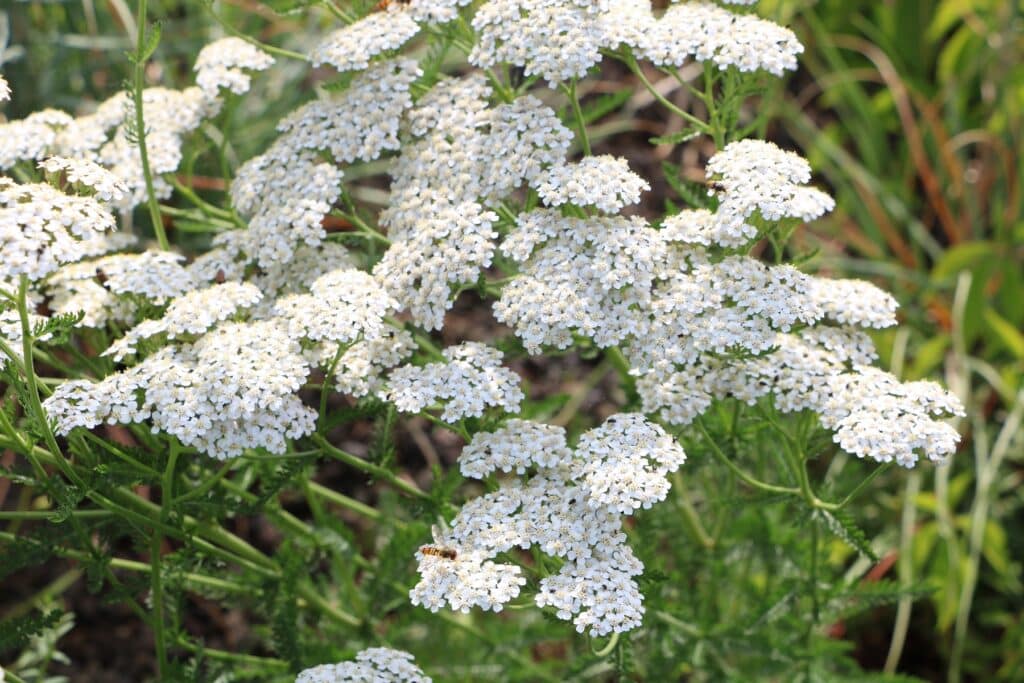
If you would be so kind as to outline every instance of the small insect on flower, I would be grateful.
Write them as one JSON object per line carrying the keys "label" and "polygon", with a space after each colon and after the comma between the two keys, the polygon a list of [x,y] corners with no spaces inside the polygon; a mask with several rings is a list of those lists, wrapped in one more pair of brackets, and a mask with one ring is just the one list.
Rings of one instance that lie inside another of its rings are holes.
{"label": "small insect on flower", "polygon": [[426,545],[420,548],[420,552],[424,555],[428,555],[440,557],[449,560],[455,560],[457,557],[457,552],[454,548],[440,546]]}
{"label": "small insect on flower", "polygon": [[725,192],[727,189],[726,185],[721,181],[717,180],[709,180],[704,183],[708,190],[709,194],[716,194],[720,192]]}

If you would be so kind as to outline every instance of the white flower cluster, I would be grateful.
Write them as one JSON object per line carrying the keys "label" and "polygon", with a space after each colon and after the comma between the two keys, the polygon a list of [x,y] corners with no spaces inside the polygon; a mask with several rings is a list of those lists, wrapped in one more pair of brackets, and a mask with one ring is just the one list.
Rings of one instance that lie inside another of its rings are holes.
{"label": "white flower cluster", "polygon": [[[21,161],[40,161],[48,157],[64,157],[60,162],[46,162],[78,177],[77,181],[94,188],[100,198],[117,208],[127,210],[145,201],[147,190],[134,130],[135,123],[134,102],[123,90],[100,104],[94,113],[77,117],[50,108],[30,115],[23,120],[0,124],[0,169],[6,169]],[[160,87],[146,88],[142,94],[148,157],[156,195],[161,198],[169,197],[173,188],[161,175],[177,171],[182,157],[181,148],[184,137],[220,110],[219,89],[223,87],[239,94],[248,89],[250,79],[241,69],[263,70],[274,62],[268,54],[238,38],[227,38],[208,45],[200,54],[196,65],[198,86],[177,90]],[[117,180],[102,178],[91,163],[106,168]]]}
{"label": "white flower cluster", "polygon": [[9,84],[2,74],[0,74],[0,101],[5,101],[10,100],[11,90]]}
{"label": "white flower cluster", "polygon": [[780,76],[787,70],[796,70],[797,56],[804,51],[792,30],[750,14],[737,14],[709,2],[697,1],[674,4],[657,20],[648,20],[642,28],[641,39],[634,45],[637,55],[647,59],[658,66],[680,66],[692,59],[701,62],[710,62],[720,69],[732,67],[745,72],[761,70]]}
{"label": "white flower cluster", "polygon": [[854,325],[872,328],[885,328],[896,324],[895,313],[898,305],[894,297],[868,282],[862,280],[815,278],[811,282],[810,295],[821,309],[825,317],[842,325]]}
{"label": "white flower cluster", "polygon": [[493,228],[499,217],[473,201],[454,204],[439,201],[425,208],[425,215],[407,223],[392,222],[391,234],[393,242],[381,261],[374,267],[374,275],[403,306],[408,308],[415,321],[429,329],[440,329],[443,325],[445,311],[452,305],[452,289],[459,284],[475,281],[481,269],[491,264],[498,232]]}
{"label": "white flower cluster", "polygon": [[643,0],[490,0],[479,9],[472,22],[479,38],[468,59],[477,66],[488,67],[501,63],[510,63],[524,68],[526,75],[540,75],[553,84],[585,76],[588,70],[601,61],[601,50],[627,45],[639,56],[659,66],[680,66],[690,60],[712,63],[721,70],[734,67],[742,71],[762,70],[778,75],[797,66],[796,56],[804,50],[791,30],[752,15],[735,13],[709,2],[686,2],[672,5],[657,19],[652,13],[650,3]]}
{"label": "white flower cluster", "polygon": [[[334,361],[340,341],[348,345],[337,362],[334,379],[337,391],[357,397],[365,396],[383,389],[383,374],[410,355],[416,346],[409,332],[380,324],[380,319],[396,305],[378,285],[364,274],[357,271],[347,249],[337,243],[327,242],[314,246],[299,245],[289,261],[276,261],[264,268],[255,268],[254,261],[258,246],[251,229],[221,233],[214,240],[214,248],[197,258],[188,269],[195,282],[244,281],[259,288],[263,296],[261,301],[249,309],[251,319],[266,319],[284,314],[291,335],[312,341],[324,335],[336,341],[315,344],[306,354],[309,361],[328,369]],[[346,321],[358,325],[357,329],[348,329]],[[317,336],[307,335],[307,330]]]}
{"label": "white flower cluster", "polygon": [[22,274],[33,280],[38,280],[53,272],[62,264],[76,262],[89,255],[91,250],[102,235],[116,227],[113,215],[94,198],[67,195],[46,184],[18,184],[9,178],[0,176],[0,279],[15,279]]}
{"label": "white flower cluster", "polygon": [[203,289],[193,290],[171,301],[161,318],[144,321],[130,330],[122,337],[109,346],[102,354],[120,362],[126,357],[135,354],[137,344],[142,340],[162,334],[172,340],[185,335],[200,335],[243,309],[253,306],[263,297],[258,287],[248,283],[225,282]]}
{"label": "white flower cluster", "polygon": [[80,188],[89,188],[97,199],[107,202],[118,202],[127,194],[128,189],[124,182],[117,176],[93,161],[64,157],[51,157],[39,163],[40,168],[50,174],[63,174],[67,182]]}
{"label": "white flower cluster", "polygon": [[211,99],[216,98],[221,88],[226,88],[236,95],[240,95],[248,91],[251,85],[251,78],[244,70],[264,71],[276,61],[267,53],[250,43],[238,37],[225,37],[201,48],[193,68],[197,72],[196,85]]}
{"label": "white flower cluster", "polygon": [[574,333],[593,338],[601,346],[613,346],[639,331],[640,318],[636,312],[648,306],[657,267],[665,258],[666,248],[659,232],[649,227],[642,219],[618,217],[569,218],[561,216],[556,210],[541,209],[519,215],[517,228],[502,245],[502,252],[523,265],[521,272],[503,289],[500,300],[494,304],[495,318],[514,327],[529,352],[538,353],[544,344],[564,349],[571,345]]}
{"label": "white flower cluster", "polygon": [[379,338],[384,332],[384,318],[399,306],[369,273],[353,269],[337,269],[322,275],[313,282],[309,294],[291,294],[278,299],[274,311],[288,322],[290,332],[294,338],[305,338],[317,342],[331,342],[335,345],[352,343],[358,339],[371,340]]}
{"label": "white flower cluster", "polygon": [[320,160],[318,151],[328,151],[338,162],[367,161],[375,159],[384,151],[399,148],[398,133],[402,114],[412,103],[409,88],[420,72],[414,60],[397,60],[375,65],[355,78],[349,87],[335,99],[312,101],[286,117],[278,126],[282,134],[267,152],[248,161],[238,171],[230,189],[233,205],[248,221],[256,258],[262,268],[289,261],[299,244],[316,245],[326,236],[321,221],[340,196],[342,171],[334,165]]}
{"label": "white flower cluster", "polygon": [[316,415],[296,394],[310,371],[299,345],[277,320],[244,323],[224,322],[191,344],[164,347],[135,366],[96,383],[76,380],[62,383],[43,404],[60,434],[66,434],[76,427],[92,428],[101,423],[151,423],[154,432],[163,431],[215,458],[223,459],[240,456],[246,448],[263,448],[276,455],[286,452],[287,441],[313,432]]}
{"label": "white flower cluster", "polygon": [[417,555],[421,580],[411,591],[411,601],[435,611],[445,606],[467,612],[473,606],[499,611],[504,603],[516,597],[525,582],[516,564],[495,564],[490,558],[516,548],[527,549],[536,544],[543,552],[565,560],[560,572],[542,580],[535,601],[540,606],[554,606],[560,619],[572,619],[578,631],[601,635],[638,628],[643,614],[643,599],[633,578],[644,570],[621,533],[621,516],[664,499],[670,486],[664,477],[685,462],[685,452],[659,427],[638,414],[619,414],[583,435],[575,451],[568,449],[563,429],[513,418],[493,433],[478,433],[465,449],[459,463],[464,474],[480,478],[499,470],[533,475],[528,478],[503,482],[498,490],[472,500],[461,509],[447,533],[435,533],[435,545],[422,547]]}
{"label": "white flower cluster", "polygon": [[367,649],[358,653],[353,661],[321,665],[302,671],[296,679],[295,683],[431,683],[431,679],[416,665],[411,654],[393,649],[380,647]]}
{"label": "white flower cluster", "polygon": [[339,196],[342,171],[332,164],[318,160],[314,152],[298,151],[286,140],[279,139],[268,151],[248,161],[239,168],[229,190],[236,210],[249,220],[248,230],[256,259],[260,264],[269,266],[290,260],[299,244],[317,245],[325,234],[321,221]]}
{"label": "white flower cluster", "polygon": [[9,169],[20,161],[38,161],[45,157],[57,138],[56,128],[65,126],[72,118],[66,114],[52,108],[30,114],[26,119],[0,124],[0,169]]}
{"label": "white flower cluster", "polygon": [[408,41],[419,32],[419,26],[411,15],[400,8],[397,4],[389,11],[372,13],[347,26],[334,31],[312,49],[310,56],[313,66],[328,64],[333,66],[339,71],[351,71],[367,69],[371,59],[381,54],[401,48]]}
{"label": "white flower cluster", "polygon": [[[936,384],[924,382],[903,384],[890,374],[867,365],[877,356],[870,338],[856,327],[819,325],[794,332],[773,332],[788,327],[779,323],[796,312],[843,319],[844,324],[871,327],[895,324],[892,298],[866,282],[834,280],[840,293],[847,282],[869,302],[877,302],[873,308],[852,300],[843,310],[837,297],[830,299],[835,308],[827,312],[819,303],[819,290],[828,288],[833,281],[809,278],[811,286],[800,295],[798,290],[776,290],[776,296],[787,305],[758,312],[759,326],[745,325],[739,346],[759,355],[731,359],[701,348],[713,323],[694,316],[678,318],[674,334],[664,325],[653,326],[642,342],[628,350],[633,359],[645,412],[659,412],[672,424],[687,424],[707,409],[715,399],[731,397],[750,403],[772,393],[774,407],[782,413],[809,410],[819,415],[822,426],[834,432],[834,440],[846,451],[859,457],[912,466],[921,454],[933,461],[942,462],[954,452],[959,437],[952,427],[934,418],[964,414],[955,398]],[[704,301],[722,289],[698,278],[692,283]],[[734,300],[723,311],[741,308]],[[713,319],[720,316],[712,310]]]}
{"label": "white flower cluster", "polygon": [[714,213],[703,210],[685,211],[666,220],[663,227],[672,231],[673,239],[693,244],[733,247],[745,245],[758,235],[758,229],[747,221],[756,213],[766,221],[777,221],[783,218],[798,218],[808,222],[834,209],[834,201],[827,194],[806,185],[812,174],[807,161],[792,152],[783,151],[772,143],[756,140],[744,140],[731,143],[709,160],[705,170],[720,204]]}
{"label": "white flower cluster", "polygon": [[639,203],[641,192],[651,189],[649,184],[642,178],[630,170],[626,160],[608,155],[586,157],[578,162],[552,166],[538,178],[536,189],[543,201],[550,206],[559,206],[569,203],[582,207],[593,206],[607,213],[616,213],[627,205]]}
{"label": "white flower cluster", "polygon": [[387,389],[381,392],[381,397],[393,403],[401,412],[416,413],[442,402],[444,408],[441,417],[445,422],[454,423],[465,417],[481,417],[488,406],[501,407],[505,412],[516,413],[524,396],[520,388],[518,375],[501,365],[502,353],[480,342],[468,342],[447,348],[443,352],[445,362],[430,363],[423,366],[406,365],[395,369],[388,378]]}
{"label": "white flower cluster", "polygon": [[473,0],[406,0],[399,5],[403,10],[408,12],[417,22],[433,24],[443,24],[453,21],[459,17],[458,8],[470,4]]}
{"label": "white flower cluster", "polygon": [[552,110],[530,95],[490,109],[486,101],[491,91],[479,74],[460,79],[448,79],[438,84],[408,115],[409,129],[418,139],[403,146],[402,153],[392,169],[392,193],[389,207],[380,215],[381,224],[388,227],[392,245],[373,272],[420,325],[432,330],[442,328],[444,313],[453,303],[453,287],[477,280],[480,269],[490,266],[495,247],[497,214],[484,206],[501,200],[525,181],[535,186],[546,166],[563,162],[571,135]]}
{"label": "white flower cluster", "polygon": [[[92,260],[78,262],[61,267],[46,279],[42,291],[49,297],[48,306],[55,313],[85,313],[80,325],[86,327],[101,327],[111,321],[122,323],[131,321],[144,298],[154,305],[163,305],[168,300],[192,289],[196,284],[187,270],[180,265],[182,257],[166,252],[149,251],[139,254],[119,253]],[[121,250],[133,245],[134,237],[124,234],[114,234],[102,239],[88,242],[89,256]]]}
{"label": "white flower cluster", "polygon": [[854,372],[834,375],[829,382],[830,399],[820,412],[823,426],[835,431],[834,440],[843,450],[861,457],[869,457],[880,462],[894,462],[912,468],[921,452],[932,461],[942,463],[955,453],[960,436],[950,424],[934,421],[933,416],[965,416],[964,409],[954,396],[935,383],[923,381],[902,383],[891,374],[870,366],[856,366]]}
{"label": "white flower cluster", "polygon": [[87,273],[90,268],[103,282],[104,287],[118,295],[134,295],[143,297],[158,305],[162,305],[171,299],[193,289],[195,284],[189,272],[180,264],[185,260],[183,256],[169,252],[150,250],[139,254],[119,253],[109,255],[86,264],[82,264],[82,270]]}
{"label": "white flower cluster", "polygon": [[[198,86],[179,90],[155,87],[145,89],[142,94],[146,134],[147,155],[157,195],[162,198],[170,196],[172,188],[160,175],[176,171],[182,159],[181,147],[185,136],[199,127],[202,121],[216,113],[220,106],[219,100],[211,100]],[[109,169],[127,184],[131,194],[116,205],[127,209],[146,201],[147,191],[139,149],[134,133],[135,109],[133,100],[125,97],[117,100],[121,110],[118,125],[109,140],[98,149],[98,162]]]}
{"label": "white flower cluster", "polygon": [[[347,348],[338,360],[334,377],[335,387],[339,392],[356,397],[362,397],[385,390],[385,372],[398,365],[415,351],[417,346],[412,335],[408,331],[385,327],[382,335],[371,339],[358,341]],[[322,345],[316,362],[328,369],[338,350],[328,345]]]}
{"label": "white flower cluster", "polygon": [[477,11],[471,24],[477,33],[477,41],[469,58],[471,63],[481,67],[489,67],[501,63],[509,63],[523,67],[526,75],[540,74],[552,84],[585,76],[587,71],[601,60],[600,49],[616,47],[620,41],[616,26],[609,22],[609,0],[490,0]]}

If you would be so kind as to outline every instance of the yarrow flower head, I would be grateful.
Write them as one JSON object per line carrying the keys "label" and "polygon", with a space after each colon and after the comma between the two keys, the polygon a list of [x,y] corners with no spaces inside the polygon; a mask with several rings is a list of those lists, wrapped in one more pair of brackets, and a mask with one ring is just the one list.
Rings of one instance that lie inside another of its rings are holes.
{"label": "yarrow flower head", "polygon": [[304,405],[296,394],[310,371],[299,346],[277,320],[247,323],[223,323],[190,344],[164,347],[135,366],[98,382],[70,381],[59,386],[43,404],[60,434],[66,434],[76,427],[92,428],[101,423],[152,423],[152,431],[167,433],[215,458],[224,459],[240,456],[248,448],[262,448],[274,454],[285,453],[288,440],[312,433],[317,413]]}
{"label": "yarrow flower head", "polygon": [[615,213],[627,205],[639,203],[641,192],[651,189],[649,184],[642,178],[631,171],[626,160],[608,155],[588,156],[575,164],[554,165],[537,179],[537,192],[548,206],[558,206],[569,203],[579,206],[593,206],[607,213]]}
{"label": "yarrow flower head", "polygon": [[[415,603],[436,611],[444,606],[467,610],[474,605],[497,610],[496,595],[511,601],[523,583],[516,565],[494,565],[490,558],[516,547],[527,549],[535,545],[543,552],[564,559],[561,572],[543,579],[535,599],[538,606],[553,606],[561,619],[573,620],[579,630],[601,635],[638,628],[643,614],[642,597],[634,579],[644,568],[632,553],[621,530],[621,516],[664,499],[669,487],[664,475],[676,470],[686,459],[682,449],[659,427],[637,414],[621,414],[583,435],[575,451],[567,447],[564,429],[514,418],[492,433],[477,433],[465,448],[459,464],[466,476],[487,476],[497,471],[532,475],[525,481],[518,479],[502,482],[499,489],[465,503],[446,533],[435,530],[434,545],[422,547],[417,554],[421,579],[410,595]],[[495,574],[509,583],[494,584]]]}
{"label": "yarrow flower head", "polygon": [[665,259],[666,246],[660,234],[639,218],[609,217],[578,218],[564,217],[554,210],[541,209],[519,215],[517,228],[502,245],[502,252],[523,265],[520,273],[503,289],[500,300],[494,304],[495,318],[514,327],[529,352],[538,354],[543,344],[565,349],[571,345],[574,333],[591,338],[601,347],[613,346],[638,331],[640,320],[636,312],[646,306],[659,264]]}
{"label": "yarrow flower head", "polygon": [[62,264],[76,262],[89,255],[90,242],[116,226],[114,216],[94,198],[67,195],[46,184],[18,184],[9,178],[0,177],[0,279],[14,279],[24,274],[31,280],[38,280],[53,272]]}
{"label": "yarrow flower head", "polygon": [[777,76],[797,68],[797,56],[804,51],[792,30],[750,14],[737,14],[710,2],[696,1],[671,5],[659,19],[646,21],[640,30],[635,32],[632,44],[638,56],[649,60],[657,66],[681,66],[688,61],[710,62],[720,69],[734,67],[744,72],[763,70]]}
{"label": "yarrow flower head", "polygon": [[798,218],[805,221],[813,220],[833,209],[835,203],[827,194],[806,185],[810,181],[811,172],[809,164],[795,153],[783,151],[772,143],[756,140],[743,140],[731,143],[709,160],[706,171],[713,188],[711,192],[719,197],[719,205],[714,213],[701,210],[685,211],[665,221],[665,228],[672,231],[675,239],[692,244],[715,245],[730,247],[742,246],[757,236],[759,230],[749,221],[755,213],[768,222],[786,218]]}
{"label": "yarrow flower head", "polygon": [[172,300],[162,318],[145,321],[128,331],[123,337],[112,344],[102,355],[110,356],[117,362],[136,352],[136,346],[141,340],[162,334],[172,340],[185,335],[197,335],[205,332],[218,323],[227,319],[242,309],[251,307],[260,301],[262,294],[256,286],[248,283],[225,282],[204,289],[194,290]]}
{"label": "yarrow flower head", "polygon": [[431,683],[431,679],[415,664],[413,656],[405,652],[388,648],[379,647],[363,650],[357,654],[354,661],[320,665],[303,671],[297,677],[295,683]]}
{"label": "yarrow flower head", "polygon": [[384,317],[395,310],[399,306],[372,276],[365,272],[353,269],[339,269],[324,274],[312,283],[309,294],[293,294],[278,299],[275,305],[275,311],[288,322],[291,334],[297,338],[305,338],[313,341],[349,344],[360,338],[369,340],[379,338],[383,333]]}
{"label": "yarrow flower head", "polygon": [[0,124],[0,169],[5,170],[10,168],[20,161],[38,161],[45,157],[57,139],[59,130],[70,124],[73,119],[65,113],[50,108],[34,113],[23,119]]}
{"label": "yarrow flower head", "polygon": [[217,97],[221,88],[226,89],[237,95],[247,92],[251,85],[251,78],[244,70],[264,71],[274,64],[274,59],[261,49],[238,37],[226,37],[205,46],[199,53],[194,66],[196,73],[196,85],[210,98]]}
{"label": "yarrow flower head", "polygon": [[51,157],[39,163],[40,168],[51,174],[63,174],[67,182],[78,187],[88,188],[97,199],[106,202],[119,202],[128,192],[128,188],[120,178],[103,167],[89,160],[60,157]]}
{"label": "yarrow flower head", "polygon": [[518,375],[501,365],[502,353],[479,342],[468,342],[443,350],[444,362],[429,363],[423,366],[406,365],[395,370],[389,375],[387,389],[381,393],[383,399],[393,402],[401,412],[416,413],[440,401],[444,407],[442,419],[452,424],[465,417],[481,417],[487,407],[499,407],[510,413],[518,412],[520,402],[525,398],[520,388]]}
{"label": "yarrow flower head", "polygon": [[353,23],[331,33],[311,51],[310,56],[313,65],[331,64],[339,71],[353,71],[367,69],[372,58],[384,53],[401,48],[404,44],[419,32],[419,26],[410,14],[402,10],[396,3],[394,8],[389,11],[372,13]]}

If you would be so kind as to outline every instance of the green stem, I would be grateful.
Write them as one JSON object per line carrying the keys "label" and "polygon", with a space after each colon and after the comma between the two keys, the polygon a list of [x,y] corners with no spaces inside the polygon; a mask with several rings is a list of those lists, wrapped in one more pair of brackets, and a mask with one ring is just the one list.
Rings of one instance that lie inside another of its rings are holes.
{"label": "green stem", "polygon": [[328,367],[325,372],[323,381],[320,392],[319,409],[319,421],[322,428],[325,424],[328,397],[331,386],[331,382],[341,358],[351,345],[343,344],[339,342],[335,353]]}
{"label": "green stem", "polygon": [[619,632],[614,632],[606,645],[598,650],[592,650],[594,655],[599,658],[603,658],[609,655],[615,648],[618,644],[620,635]]}
{"label": "green stem", "polygon": [[191,643],[184,637],[179,637],[176,641],[177,645],[190,652],[212,660],[231,662],[236,664],[285,670],[289,668],[289,663],[281,659],[236,653],[222,650],[205,648]]}
{"label": "green stem", "polygon": [[309,604],[315,607],[322,613],[330,617],[336,622],[350,626],[357,627],[361,625],[362,621],[356,617],[334,606],[325,599],[311,583],[299,583],[296,588],[297,595],[302,598]]}
{"label": "green stem", "polygon": [[290,59],[294,59],[306,62],[310,61],[308,56],[303,54],[260,42],[243,32],[236,29],[225,21],[222,17],[212,9],[212,3],[205,3],[208,11],[215,21],[230,34],[243,40],[270,54]]}
{"label": "green stem", "polygon": [[236,223],[237,217],[233,212],[223,209],[208,203],[204,200],[190,187],[179,182],[177,178],[172,176],[170,180],[175,190],[191,201],[203,214],[220,218]]}
{"label": "green stem", "polygon": [[[0,511],[0,520],[52,520],[58,513],[49,509],[48,511]],[[88,519],[110,517],[113,513],[107,510],[73,510],[63,514],[65,514],[82,519]]]}
{"label": "green stem", "polygon": [[695,423],[709,445],[712,453],[717,459],[725,465],[741,480],[753,488],[769,493],[792,494],[800,494],[800,489],[789,487],[784,487],[771,484],[758,480],[741,469],[721,450],[705,426],[702,419],[698,418]]}
{"label": "green stem", "polygon": [[836,504],[837,509],[841,509],[851,502],[864,491],[867,486],[877,477],[891,468],[894,463],[888,462],[882,464],[871,471],[849,494]]}
{"label": "green stem", "polygon": [[136,51],[134,57],[134,74],[133,93],[135,116],[136,138],[140,156],[140,161],[147,192],[147,204],[154,232],[161,250],[168,250],[170,247],[163,224],[153,182],[152,172],[149,162],[143,107],[143,97],[146,60],[146,30],[147,0],[138,0],[137,11],[137,30]]}
{"label": "green stem", "polygon": [[424,500],[430,500],[430,495],[420,489],[416,485],[399,478],[391,471],[337,448],[331,444],[321,435],[315,434],[310,438],[319,445],[324,453],[339,460],[376,478],[385,480],[393,486],[406,493]]}
{"label": "green stem", "polygon": [[661,94],[652,83],[648,80],[636,60],[631,56],[622,57],[618,56],[627,66],[633,74],[637,76],[648,91],[654,98],[673,113],[681,117],[702,132],[707,133],[711,132],[709,125],[705,122],[693,115],[680,108]]}
{"label": "green stem", "polygon": [[356,214],[354,210],[351,212],[338,211],[339,215],[357,228],[359,234],[364,235],[370,239],[381,243],[387,246],[391,246],[391,241],[382,233],[372,227]]}
{"label": "green stem", "polygon": [[[165,637],[165,613],[163,597],[162,568],[162,555],[163,535],[159,527],[155,527],[151,539],[150,563],[152,568],[150,576],[153,608],[153,619],[154,641],[156,653],[157,678],[161,680],[168,667],[167,652]],[[174,498],[173,490],[175,470],[180,449],[177,439],[172,439],[170,446],[170,450],[166,467],[162,477],[160,518],[161,526],[167,524],[171,515]]]}
{"label": "green stem", "polygon": [[697,512],[686,493],[685,487],[680,473],[677,471],[672,474],[672,484],[676,492],[676,500],[682,515],[681,519],[685,531],[697,544],[707,549],[712,549],[715,545],[715,541],[705,530]]}
{"label": "green stem", "polygon": [[[327,501],[332,502],[375,521],[379,521],[382,515],[379,511],[361,502],[334,491],[315,482],[311,481],[308,484],[309,490]],[[393,521],[399,523],[397,519]]]}
{"label": "green stem", "polygon": [[817,587],[818,577],[818,571],[819,533],[817,520],[811,520],[810,528],[811,538],[811,551],[808,588],[812,604],[812,618],[808,626],[806,637],[806,666],[805,675],[808,682],[813,681],[811,667],[813,659],[810,654],[812,650],[814,633],[820,619],[820,606]]}
{"label": "green stem", "polygon": [[566,94],[571,104],[582,148],[585,156],[592,156],[591,146],[587,132],[585,120],[580,104],[577,91],[577,83],[576,79],[572,79],[568,87],[563,86],[563,90]]}
{"label": "green stem", "polygon": [[171,504],[176,507],[182,503],[202,497],[220,482],[234,466],[234,462],[230,461],[226,463],[211,477],[194,489],[171,500]]}

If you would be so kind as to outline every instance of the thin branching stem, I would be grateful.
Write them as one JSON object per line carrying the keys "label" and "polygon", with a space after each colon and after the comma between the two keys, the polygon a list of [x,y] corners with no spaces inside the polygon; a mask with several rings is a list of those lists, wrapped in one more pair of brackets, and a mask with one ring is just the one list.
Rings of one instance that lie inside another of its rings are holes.
{"label": "thin branching stem", "polygon": [[147,196],[147,205],[154,232],[160,249],[167,251],[170,247],[162,219],[159,205],[154,186],[152,170],[149,161],[144,115],[145,68],[148,56],[146,43],[147,29],[147,0],[138,0],[137,11],[137,24],[136,51],[134,55],[134,78],[132,91],[134,104],[134,120],[136,144],[139,152]]}
{"label": "thin branching stem", "polygon": [[426,500],[430,499],[429,494],[421,490],[414,484],[400,478],[387,469],[346,452],[332,445],[322,435],[314,434],[311,438],[322,450],[324,454],[339,460],[376,478],[384,480],[396,488],[412,496]]}

